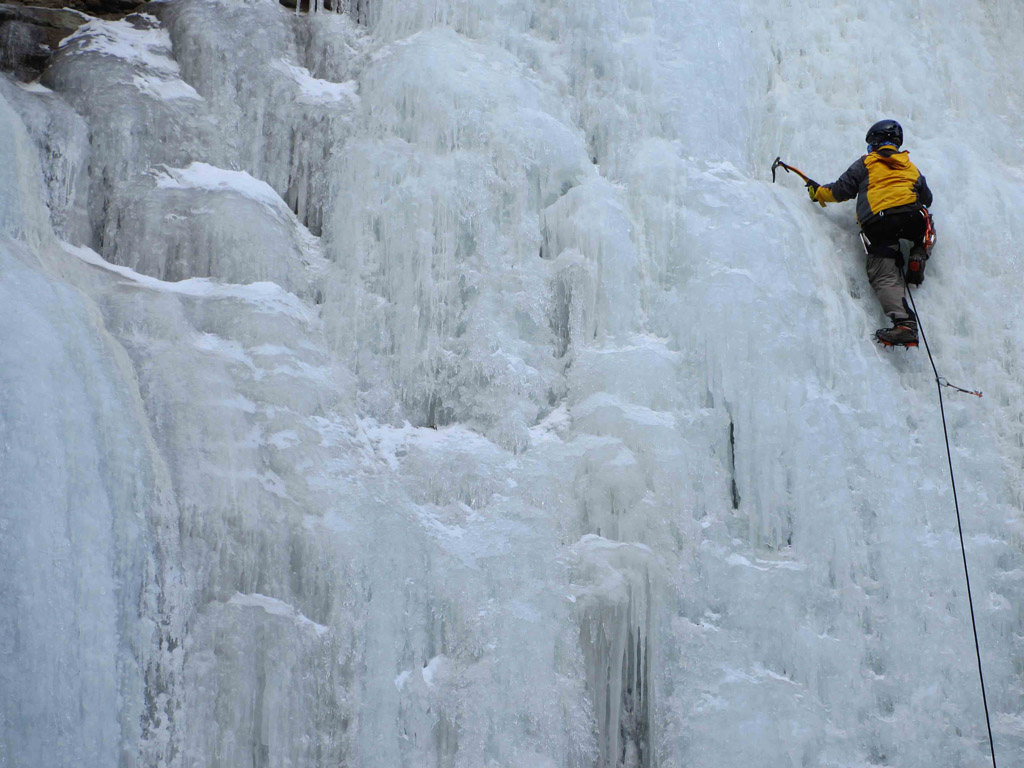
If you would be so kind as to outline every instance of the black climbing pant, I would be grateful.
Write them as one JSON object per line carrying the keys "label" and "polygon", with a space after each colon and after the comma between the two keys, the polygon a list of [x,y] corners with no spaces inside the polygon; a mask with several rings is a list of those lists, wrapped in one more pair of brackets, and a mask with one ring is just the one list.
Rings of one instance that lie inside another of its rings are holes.
{"label": "black climbing pant", "polygon": [[909,240],[914,247],[923,247],[926,225],[920,211],[912,210],[892,214],[875,216],[862,230],[868,255],[866,267],[869,281],[886,315],[894,320],[904,320],[911,316],[904,302],[905,285],[900,270],[902,263],[900,240]]}

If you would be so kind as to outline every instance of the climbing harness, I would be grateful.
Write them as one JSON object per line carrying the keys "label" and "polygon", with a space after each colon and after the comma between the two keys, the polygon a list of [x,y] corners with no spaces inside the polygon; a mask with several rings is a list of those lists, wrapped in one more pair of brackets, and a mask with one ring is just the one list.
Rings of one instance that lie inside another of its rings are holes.
{"label": "climbing harness", "polygon": [[[789,165],[781,161],[781,157],[777,157],[773,163],[771,169],[774,184],[776,180],[776,170],[780,167],[788,172],[792,172],[796,174],[804,180],[806,186],[816,188],[821,186],[797,168]],[[826,207],[825,202],[817,201],[822,208]]]}
{"label": "climbing harness", "polygon": [[982,391],[968,390],[951,384],[944,378],[939,375],[919,316],[917,312],[912,291],[904,281],[914,315],[917,319],[919,332],[925,346],[936,381],[948,463],[959,534],[974,641],[991,757],[993,768],[997,768],[993,738],[985,685],[982,668],[982,663],[965,546],[960,512],[957,494],[942,393],[942,387],[948,387],[964,393],[982,397]]}
{"label": "climbing harness", "polygon": [[[932,216],[926,207],[922,206],[918,211],[924,220],[925,230],[921,240],[922,251],[916,247],[911,249],[904,272],[904,257],[897,244],[888,254],[877,251],[873,253],[871,249],[872,243],[863,229],[858,233],[866,256],[882,256],[893,259],[900,270],[905,285],[919,285],[923,282],[925,266],[930,256],[931,251],[936,242],[936,233]],[[904,346],[919,346],[915,343]],[[882,342],[886,347],[893,345]],[[884,210],[879,215],[884,215]],[[902,237],[898,239],[909,239]]]}

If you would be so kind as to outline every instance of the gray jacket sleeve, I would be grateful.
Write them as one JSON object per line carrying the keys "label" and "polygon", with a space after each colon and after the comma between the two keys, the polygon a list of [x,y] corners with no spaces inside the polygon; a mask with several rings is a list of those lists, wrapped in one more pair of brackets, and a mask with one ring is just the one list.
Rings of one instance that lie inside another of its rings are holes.
{"label": "gray jacket sleeve", "polygon": [[933,196],[924,176],[920,175],[914,185],[914,190],[917,195],[918,202],[925,206],[931,206],[933,201]]}
{"label": "gray jacket sleeve", "polygon": [[862,185],[867,180],[867,172],[863,156],[856,161],[840,176],[838,180],[826,186],[831,190],[836,202],[842,202],[856,197]]}

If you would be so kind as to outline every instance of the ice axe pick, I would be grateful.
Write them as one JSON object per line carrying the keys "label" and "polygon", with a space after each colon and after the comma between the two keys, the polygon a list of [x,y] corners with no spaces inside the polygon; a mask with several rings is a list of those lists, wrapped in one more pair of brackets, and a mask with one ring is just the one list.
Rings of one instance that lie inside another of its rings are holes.
{"label": "ice axe pick", "polygon": [[[777,157],[773,163],[771,169],[774,184],[776,180],[776,174],[777,168],[781,167],[788,172],[794,173],[804,180],[806,186],[818,187],[818,184],[797,168],[789,165],[781,161],[781,157]],[[822,208],[827,207],[824,202],[818,201]]]}

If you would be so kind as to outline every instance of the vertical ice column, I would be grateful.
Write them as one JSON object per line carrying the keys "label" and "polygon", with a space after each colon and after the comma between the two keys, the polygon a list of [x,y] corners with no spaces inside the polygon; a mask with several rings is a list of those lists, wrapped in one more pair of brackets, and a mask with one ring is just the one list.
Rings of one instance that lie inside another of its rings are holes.
{"label": "vertical ice column", "polygon": [[60,258],[44,204],[38,158],[23,126],[0,95],[0,122],[7,137],[0,166],[8,176],[0,203],[0,483],[0,717],[0,738],[6,763],[44,767],[117,765],[124,750],[133,752],[139,741],[143,707],[141,664],[148,655],[148,626],[137,617],[150,564],[144,513],[154,501],[155,482],[133,392],[123,369],[124,360],[104,332],[95,307],[80,292],[50,275],[43,266]]}
{"label": "vertical ice column", "polygon": [[594,535],[586,535],[574,546],[577,559],[577,579],[582,582],[577,599],[580,636],[586,667],[588,690],[592,698],[598,732],[601,768],[649,768],[653,766],[652,745],[653,678],[651,665],[652,615],[651,550],[640,545],[613,542]]}
{"label": "vertical ice column", "polygon": [[[76,244],[87,244],[90,233],[87,211],[88,178],[87,167],[89,151],[88,130],[85,121],[56,94],[38,83],[16,85],[5,78],[0,78],[0,94],[17,110],[35,146],[38,156],[45,159],[38,169],[43,181],[43,198],[55,233],[63,239]],[[9,187],[12,192],[17,187]]]}

